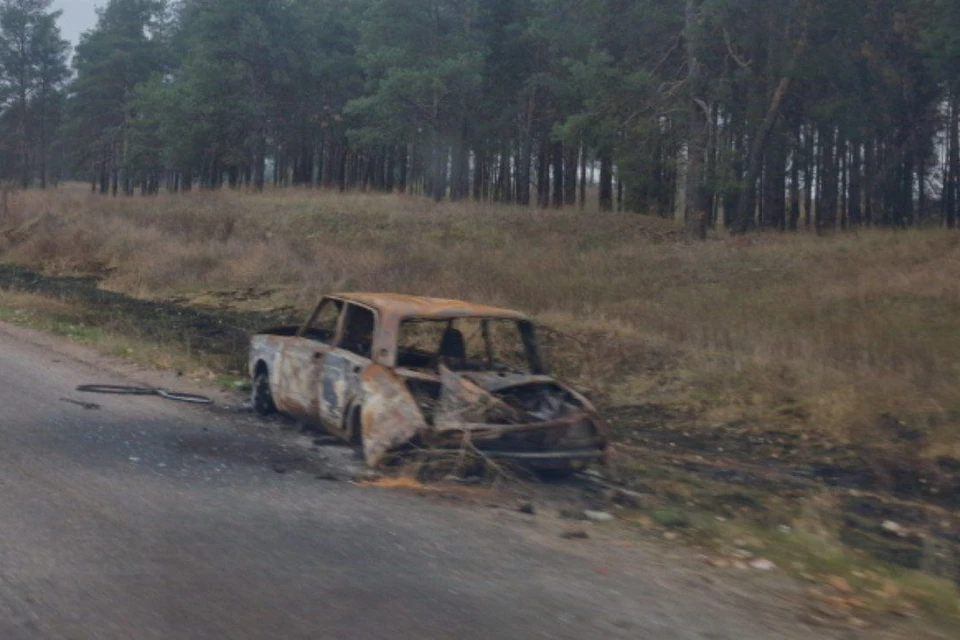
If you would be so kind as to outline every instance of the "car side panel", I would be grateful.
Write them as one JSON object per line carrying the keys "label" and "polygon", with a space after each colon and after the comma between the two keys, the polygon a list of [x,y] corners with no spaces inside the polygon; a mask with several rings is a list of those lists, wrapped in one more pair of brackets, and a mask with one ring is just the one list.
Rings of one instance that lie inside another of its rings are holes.
{"label": "car side panel", "polygon": [[320,405],[319,390],[324,361],[331,351],[331,347],[321,342],[303,338],[292,338],[284,343],[276,367],[276,383],[271,375],[271,383],[275,402],[280,411],[311,423],[318,423],[320,416]]}
{"label": "car side panel", "polygon": [[324,360],[319,388],[320,392],[318,412],[320,422],[330,431],[339,432],[344,430],[346,413],[349,408],[362,394],[361,376],[370,365],[370,360],[343,349],[332,349]]}

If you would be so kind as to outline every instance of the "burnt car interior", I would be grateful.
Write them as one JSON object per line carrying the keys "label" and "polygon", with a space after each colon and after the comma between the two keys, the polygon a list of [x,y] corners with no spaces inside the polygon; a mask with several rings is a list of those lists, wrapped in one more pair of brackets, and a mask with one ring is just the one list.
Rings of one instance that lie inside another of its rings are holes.
{"label": "burnt car interior", "polygon": [[342,330],[343,334],[338,346],[366,358],[371,358],[373,338],[376,320],[374,313],[368,309],[348,303],[346,311]]}
{"label": "burnt car interior", "polygon": [[376,314],[367,308],[333,299],[327,299],[321,303],[309,320],[297,333],[300,337],[330,345],[336,340],[341,316],[343,317],[342,336],[339,340],[337,346],[366,358],[371,358],[372,345],[376,322]]}
{"label": "burnt car interior", "polygon": [[397,349],[397,367],[436,372],[442,364],[453,371],[466,372],[540,373],[537,355],[532,343],[532,328],[513,320],[473,318],[462,318],[445,320],[421,319],[409,319],[401,324]]}

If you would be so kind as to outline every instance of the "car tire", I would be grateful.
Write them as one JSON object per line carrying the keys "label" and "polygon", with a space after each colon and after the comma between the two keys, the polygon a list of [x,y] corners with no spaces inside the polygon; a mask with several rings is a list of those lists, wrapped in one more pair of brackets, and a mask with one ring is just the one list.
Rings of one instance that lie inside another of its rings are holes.
{"label": "car tire", "polygon": [[270,385],[268,371],[262,370],[255,375],[252,387],[251,396],[251,402],[254,410],[258,415],[265,416],[271,415],[277,413],[277,408],[274,402]]}

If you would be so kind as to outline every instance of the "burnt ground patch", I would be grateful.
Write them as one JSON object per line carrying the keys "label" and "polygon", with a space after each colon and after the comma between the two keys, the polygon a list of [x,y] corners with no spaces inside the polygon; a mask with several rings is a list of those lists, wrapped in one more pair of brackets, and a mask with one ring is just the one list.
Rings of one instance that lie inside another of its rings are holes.
{"label": "burnt ground patch", "polygon": [[289,310],[272,313],[192,307],[175,301],[160,301],[142,300],[100,288],[98,279],[93,277],[69,277],[44,275],[16,265],[0,264],[0,289],[36,294],[80,305],[85,309],[84,318],[91,324],[128,337],[148,340],[158,344],[172,346],[189,352],[212,357],[231,373],[241,373],[244,369],[250,334],[269,326],[293,323],[297,320]]}
{"label": "burnt ground patch", "polygon": [[727,518],[739,518],[768,526],[786,524],[816,498],[829,494],[834,512],[825,515],[836,525],[841,541],[888,563],[949,578],[960,584],[960,475],[955,459],[945,457],[924,462],[900,452],[898,446],[908,452],[911,442],[887,441],[885,448],[837,443],[824,434],[766,429],[744,422],[706,426],[696,424],[696,416],[653,405],[610,408],[607,412],[619,442],[621,480],[625,485],[639,484],[668,504],[692,505]]}

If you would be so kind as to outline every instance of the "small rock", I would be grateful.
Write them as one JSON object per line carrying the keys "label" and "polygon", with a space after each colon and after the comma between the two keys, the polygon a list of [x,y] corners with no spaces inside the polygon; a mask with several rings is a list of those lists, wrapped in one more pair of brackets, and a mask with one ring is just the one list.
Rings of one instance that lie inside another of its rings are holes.
{"label": "small rock", "polygon": [[752,568],[757,570],[766,571],[770,571],[775,569],[776,565],[771,561],[763,558],[759,558],[754,560],[749,563]]}
{"label": "small rock", "polygon": [[744,561],[740,560],[734,560],[732,563],[732,567],[733,567],[740,570],[744,570],[748,569],[748,566]]}
{"label": "small rock", "polygon": [[566,509],[562,509],[557,513],[561,519],[574,520],[584,520],[586,519],[583,512],[576,510]]}
{"label": "small rock", "polygon": [[673,541],[678,540],[679,536],[680,535],[675,532],[670,531],[663,533],[663,538],[668,541]]}
{"label": "small rock", "polygon": [[288,467],[282,464],[274,464],[272,467],[273,471],[279,474],[285,474],[289,471]]}
{"label": "small rock", "polygon": [[524,503],[519,507],[518,511],[523,514],[530,515],[535,515],[535,506],[531,503]]}
{"label": "small rock", "polygon": [[906,537],[906,531],[904,527],[898,523],[893,521],[888,520],[883,522],[882,527],[883,531],[895,535],[899,537]]}
{"label": "small rock", "polygon": [[591,521],[598,522],[610,522],[616,519],[612,514],[606,512],[600,511],[594,511],[588,510],[583,513],[585,518]]}
{"label": "small rock", "polygon": [[706,562],[711,566],[718,568],[728,568],[732,565],[729,560],[722,558],[711,558]]}
{"label": "small rock", "polygon": [[575,540],[588,539],[589,535],[586,531],[578,530],[572,531],[567,531],[560,534],[560,538],[571,540]]}
{"label": "small rock", "polygon": [[318,473],[315,477],[315,479],[325,481],[338,481],[341,479],[333,472],[328,470]]}
{"label": "small rock", "polygon": [[624,489],[616,489],[613,493],[612,498],[612,502],[617,505],[628,508],[642,510],[650,508],[652,500],[650,495],[645,495],[637,492]]}

